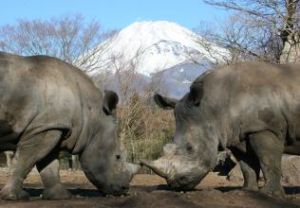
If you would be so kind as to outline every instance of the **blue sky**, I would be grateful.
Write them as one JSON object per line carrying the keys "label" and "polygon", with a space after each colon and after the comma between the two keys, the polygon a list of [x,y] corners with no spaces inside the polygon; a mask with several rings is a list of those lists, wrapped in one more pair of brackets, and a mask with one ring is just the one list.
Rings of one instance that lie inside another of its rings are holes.
{"label": "blue sky", "polygon": [[218,21],[224,19],[227,13],[225,11],[206,5],[200,0],[117,0],[35,0],[1,0],[0,25],[11,24],[15,22],[19,19],[48,19],[52,17],[56,17],[73,14],[81,14],[88,20],[98,20],[105,29],[120,29],[136,21],[149,20],[167,20],[176,22],[179,24],[192,29],[199,27],[202,22]]}

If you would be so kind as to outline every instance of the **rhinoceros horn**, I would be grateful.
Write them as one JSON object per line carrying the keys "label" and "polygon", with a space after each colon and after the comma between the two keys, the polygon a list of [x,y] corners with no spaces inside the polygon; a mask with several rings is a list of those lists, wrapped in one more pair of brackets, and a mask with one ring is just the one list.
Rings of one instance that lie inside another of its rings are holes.
{"label": "rhinoceros horn", "polygon": [[149,168],[155,173],[160,176],[164,178],[168,178],[167,169],[168,169],[167,164],[168,163],[163,163],[161,160],[163,159],[159,159],[154,161],[142,160],[141,159],[140,164],[145,166]]}
{"label": "rhinoceros horn", "polygon": [[176,152],[177,148],[177,145],[175,144],[166,144],[163,149],[164,155],[160,158],[156,160],[152,161],[142,160],[141,159],[140,164],[145,166],[151,169],[157,174],[162,177],[166,178],[166,179],[172,176],[172,172],[173,168],[172,167],[173,157]]}
{"label": "rhinoceros horn", "polygon": [[134,175],[139,171],[140,167],[140,165],[138,165],[131,163],[127,163],[128,170],[129,170],[132,175]]}

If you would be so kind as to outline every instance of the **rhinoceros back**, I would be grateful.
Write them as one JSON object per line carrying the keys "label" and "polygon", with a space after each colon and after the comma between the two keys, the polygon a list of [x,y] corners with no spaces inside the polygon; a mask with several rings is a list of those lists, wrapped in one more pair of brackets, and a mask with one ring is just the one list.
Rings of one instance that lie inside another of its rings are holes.
{"label": "rhinoceros back", "polygon": [[282,65],[254,62],[249,62],[245,63],[240,63],[222,67],[197,78],[192,85],[201,85],[203,89],[203,98],[208,107],[217,112],[218,118],[214,120],[219,124],[219,130],[224,132],[223,135],[228,138],[228,143],[236,143],[240,138],[245,136],[250,133],[266,130],[270,130],[283,139],[288,143],[292,143],[300,138],[300,131],[298,127],[300,126],[300,65],[290,64],[292,65]]}

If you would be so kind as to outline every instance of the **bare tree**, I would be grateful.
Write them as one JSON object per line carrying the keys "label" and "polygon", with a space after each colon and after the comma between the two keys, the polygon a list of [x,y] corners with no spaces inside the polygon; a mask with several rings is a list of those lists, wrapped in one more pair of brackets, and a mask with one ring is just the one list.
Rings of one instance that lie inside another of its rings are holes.
{"label": "bare tree", "polygon": [[224,33],[219,40],[224,43],[227,47],[241,55],[242,54],[249,58],[261,59],[273,62],[279,62],[283,63],[288,62],[294,62],[299,61],[298,53],[300,52],[299,43],[299,0],[208,0],[204,0],[205,3],[226,9],[229,9],[236,12],[234,17],[231,18],[225,28],[223,28]]}
{"label": "bare tree", "polygon": [[[136,86],[139,79],[141,75],[137,72],[137,68],[140,64],[140,56],[142,52],[142,49],[138,49],[135,53],[132,58],[128,59],[124,53],[114,54],[109,57],[102,58],[104,57],[100,55],[106,52],[105,49],[108,47],[107,44],[103,44],[99,50],[88,61],[87,65],[92,66],[89,64],[95,63],[94,67],[90,67],[89,73],[94,71],[96,66],[101,69],[101,73],[96,73],[93,78],[97,86],[104,89],[108,87],[108,88],[113,89],[117,91],[119,96],[122,103],[127,103],[128,100],[138,89],[139,91],[141,86]],[[102,59],[101,63],[97,62],[100,56]]]}
{"label": "bare tree", "polygon": [[[16,24],[10,25],[10,24],[0,27],[0,50],[1,50],[22,55],[47,55],[59,58],[68,62],[68,63],[75,64],[80,67],[80,64],[85,62],[86,60],[82,60],[78,63],[78,59],[81,55],[97,45],[101,41],[108,36],[112,32],[104,33],[101,29],[99,22],[95,21],[87,22],[81,15],[77,14],[78,15],[66,16],[58,18],[53,18],[49,20],[27,20],[21,19]],[[86,59],[90,58],[89,56],[85,56]]]}
{"label": "bare tree", "polygon": [[118,33],[118,30],[113,30],[103,33],[102,32],[101,39],[102,39],[104,43],[96,46],[97,47],[92,47],[88,50],[84,51],[80,56],[79,55],[75,61],[74,60],[75,64],[76,65],[80,67],[87,72],[90,73],[100,69],[100,70],[105,69],[110,67],[111,63],[111,59],[115,58],[114,57],[110,57],[105,60],[101,59],[102,56],[105,55],[107,49],[110,48],[110,41],[118,36],[115,35]]}
{"label": "bare tree", "polygon": [[269,27],[262,27],[258,25],[252,23],[248,21],[242,21],[239,15],[234,15],[221,25],[218,33],[215,29],[207,28],[201,28],[199,32],[203,36],[212,41],[217,43],[230,51],[230,56],[227,56],[226,62],[230,63],[232,62],[244,60],[251,60],[255,59],[273,62],[278,62],[281,53],[282,47],[281,41],[279,37],[273,34]]}

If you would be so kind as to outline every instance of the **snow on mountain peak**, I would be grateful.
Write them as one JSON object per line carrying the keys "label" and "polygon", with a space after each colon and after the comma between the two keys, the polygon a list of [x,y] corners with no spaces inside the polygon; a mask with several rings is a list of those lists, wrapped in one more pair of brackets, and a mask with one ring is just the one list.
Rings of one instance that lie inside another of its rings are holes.
{"label": "snow on mountain peak", "polygon": [[[181,63],[204,59],[215,62],[217,58],[220,62],[223,56],[228,56],[227,50],[208,42],[191,31],[175,23],[166,21],[144,21],[142,22],[136,22],[128,26],[112,37],[100,44],[89,52],[94,55],[92,55],[93,60],[91,60],[85,65],[81,66],[89,71],[88,67],[92,65],[96,70],[92,70],[92,74],[101,72],[102,70],[111,71],[122,70],[122,69],[134,66],[134,70],[139,73],[149,76],[154,73],[176,65]],[[221,54],[211,58],[210,54]],[[210,52],[206,50],[207,46],[210,46]]]}
{"label": "snow on mountain peak", "polygon": [[195,45],[191,42],[191,38],[196,38],[195,34],[189,30],[175,23],[166,21],[145,21],[143,22],[136,22],[121,31],[119,35],[124,38],[125,37],[141,44],[149,46],[162,40],[178,42],[190,47]]}

